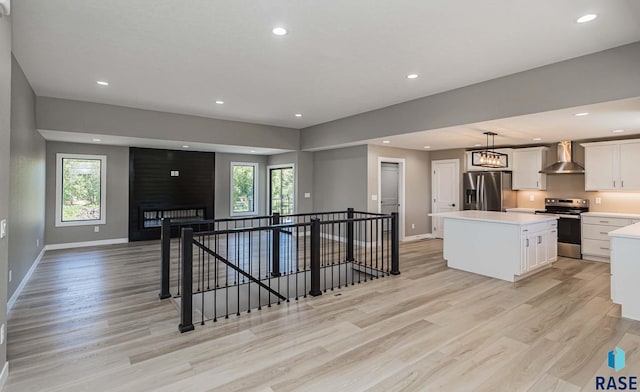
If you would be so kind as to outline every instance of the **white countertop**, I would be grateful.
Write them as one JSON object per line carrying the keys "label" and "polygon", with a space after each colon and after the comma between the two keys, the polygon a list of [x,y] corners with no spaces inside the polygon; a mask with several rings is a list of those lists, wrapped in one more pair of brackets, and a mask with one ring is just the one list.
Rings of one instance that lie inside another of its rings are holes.
{"label": "white countertop", "polygon": [[640,239],[640,223],[636,223],[607,233],[612,237],[618,237],[625,238]]}
{"label": "white countertop", "polygon": [[509,212],[529,213],[531,214],[536,213],[534,212],[541,209],[531,208],[507,208],[506,211]]}
{"label": "white countertop", "polygon": [[429,215],[451,219],[481,221],[495,223],[499,223],[519,225],[524,225],[556,220],[558,218],[554,216],[517,213],[516,214],[503,212],[488,211],[467,210],[462,211],[443,213],[435,213]]}
{"label": "white countertop", "polygon": [[604,217],[621,218],[636,219],[640,219],[640,214],[624,213],[618,213],[598,212],[587,212],[580,214],[583,216]]}

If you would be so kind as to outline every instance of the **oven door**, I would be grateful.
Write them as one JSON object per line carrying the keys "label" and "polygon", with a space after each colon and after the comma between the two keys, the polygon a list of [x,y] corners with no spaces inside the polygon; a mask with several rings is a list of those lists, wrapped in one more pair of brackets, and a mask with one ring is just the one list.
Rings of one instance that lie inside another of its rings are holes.
{"label": "oven door", "polygon": [[563,243],[581,245],[581,220],[579,216],[566,216],[560,215],[558,221],[558,242]]}

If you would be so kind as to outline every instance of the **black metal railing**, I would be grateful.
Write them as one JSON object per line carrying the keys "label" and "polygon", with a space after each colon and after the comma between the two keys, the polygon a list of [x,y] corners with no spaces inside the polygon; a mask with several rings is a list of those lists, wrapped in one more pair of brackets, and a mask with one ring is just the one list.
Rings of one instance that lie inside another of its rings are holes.
{"label": "black metal railing", "polygon": [[398,223],[397,214],[388,215],[349,211],[305,214],[277,215],[262,217],[181,223],[177,249],[180,256],[175,263],[171,263],[171,223],[163,220],[161,298],[171,297],[170,283],[172,272],[176,270],[178,278],[176,296],[180,297],[181,311],[180,331],[185,332],[193,329],[194,313],[202,324],[242,313],[309,295],[316,296],[324,292],[399,273]]}

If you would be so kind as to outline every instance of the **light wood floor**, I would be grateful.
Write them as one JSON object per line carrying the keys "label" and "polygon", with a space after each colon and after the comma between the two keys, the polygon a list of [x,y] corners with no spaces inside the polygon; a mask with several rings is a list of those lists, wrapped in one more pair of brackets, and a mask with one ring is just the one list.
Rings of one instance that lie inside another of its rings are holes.
{"label": "light wood floor", "polygon": [[447,268],[441,254],[441,240],[425,240],[401,245],[401,274],[309,298],[200,326],[193,333],[181,334],[177,331],[178,313],[171,300],[158,301],[159,243],[147,243],[47,252],[10,314],[8,336],[10,371],[6,391],[244,391],[248,390],[275,391],[405,391],[409,390],[482,391],[561,391],[594,390],[594,376],[615,374],[606,365],[606,353],[617,345],[627,352],[627,367],[617,375],[640,375],[640,323],[619,318],[620,309],[609,300],[609,265],[562,259],[551,269],[521,283],[513,284]]}

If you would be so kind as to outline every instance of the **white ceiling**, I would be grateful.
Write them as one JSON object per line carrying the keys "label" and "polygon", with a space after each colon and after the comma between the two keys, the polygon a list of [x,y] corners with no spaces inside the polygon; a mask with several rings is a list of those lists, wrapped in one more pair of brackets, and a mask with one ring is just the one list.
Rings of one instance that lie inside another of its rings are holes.
{"label": "white ceiling", "polygon": [[[479,144],[486,147],[486,137],[482,132],[491,131],[496,132],[495,145],[523,145],[548,144],[565,140],[577,140],[624,137],[632,135],[640,135],[640,98],[629,99],[546,112],[439,129],[369,140],[367,143],[394,147],[432,151],[455,148],[472,148]],[[578,113],[590,113],[586,116],[574,116]],[[625,130],[621,133],[613,133],[614,130]],[[538,137],[542,140],[532,140]],[[391,142],[386,145],[385,140]]]}
{"label": "white ceiling", "polygon": [[[172,112],[300,128],[544,65],[640,40],[640,0],[428,0],[373,1],[369,0],[179,0],[18,0],[13,7],[13,50],[37,95],[82,100]],[[588,24],[575,24],[575,18],[588,13],[598,13],[598,19]],[[270,33],[277,24],[288,28],[289,34],[280,38]],[[108,80],[110,87],[97,86],[96,80]],[[408,73],[419,73],[419,79],[407,80]],[[303,118],[295,118],[293,113],[303,113]],[[224,106],[213,103],[222,98]]]}

